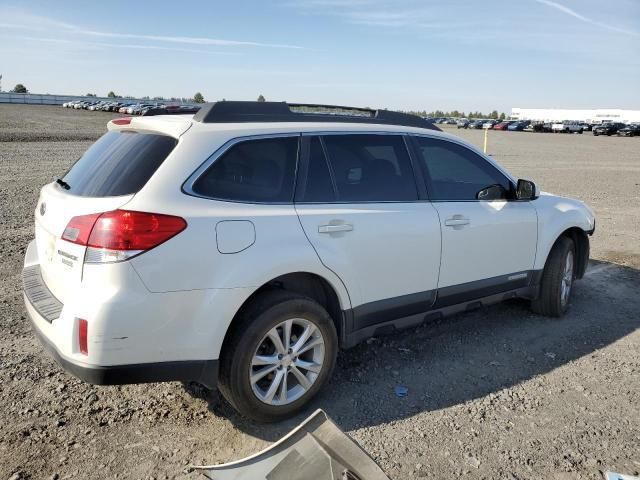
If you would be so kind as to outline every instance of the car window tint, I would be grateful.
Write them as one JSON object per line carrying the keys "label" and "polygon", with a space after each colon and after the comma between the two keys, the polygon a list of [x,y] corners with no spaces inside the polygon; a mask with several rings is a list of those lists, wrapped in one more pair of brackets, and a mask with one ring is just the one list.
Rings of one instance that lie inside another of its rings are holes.
{"label": "car window tint", "polygon": [[126,195],[137,193],[151,177],[175,147],[177,143],[176,139],[165,135],[141,133],[133,131],[110,131],[104,135],[90,147],[65,175],[63,179],[70,187],[68,192],[76,195],[86,197],[104,197]]}
{"label": "car window tint", "polygon": [[292,201],[298,149],[298,137],[283,137],[244,141],[231,147],[226,153],[214,161],[213,165],[193,184],[193,191],[200,195],[218,199],[247,202],[265,202],[286,203]]}
{"label": "car window tint", "polygon": [[312,202],[316,203],[323,202],[333,202],[336,200],[335,193],[329,169],[319,137],[313,137],[310,141],[308,168],[305,182],[299,197],[297,193],[296,196],[302,202]]}
{"label": "car window tint", "polygon": [[402,136],[396,135],[380,135],[354,134],[352,135],[328,135],[323,137],[337,188],[338,201],[410,201],[419,199],[410,160]]}
{"label": "car window tint", "polygon": [[429,193],[432,200],[475,200],[478,191],[488,186],[498,184],[503,186],[507,192],[511,191],[511,184],[507,177],[500,172],[483,158],[471,150],[461,145],[449,141],[415,136],[420,159],[430,180]]}

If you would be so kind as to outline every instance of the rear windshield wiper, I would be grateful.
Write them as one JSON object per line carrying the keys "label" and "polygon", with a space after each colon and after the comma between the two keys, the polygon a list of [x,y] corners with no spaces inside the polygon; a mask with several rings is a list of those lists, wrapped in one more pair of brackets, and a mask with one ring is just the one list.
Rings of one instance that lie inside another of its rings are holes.
{"label": "rear windshield wiper", "polygon": [[68,190],[72,187],[69,184],[62,179],[58,177],[56,177],[55,180],[56,183],[66,190]]}

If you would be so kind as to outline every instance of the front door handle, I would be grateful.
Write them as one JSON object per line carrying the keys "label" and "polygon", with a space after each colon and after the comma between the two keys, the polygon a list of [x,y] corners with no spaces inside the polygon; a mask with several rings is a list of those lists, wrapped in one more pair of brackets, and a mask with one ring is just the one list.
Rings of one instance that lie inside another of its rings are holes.
{"label": "front door handle", "polygon": [[352,231],[354,226],[351,224],[328,224],[326,225],[321,225],[317,228],[319,233],[327,233],[331,234],[332,233]]}
{"label": "front door handle", "polygon": [[445,220],[445,226],[454,227],[461,227],[470,223],[469,219],[465,217],[462,215],[457,214]]}

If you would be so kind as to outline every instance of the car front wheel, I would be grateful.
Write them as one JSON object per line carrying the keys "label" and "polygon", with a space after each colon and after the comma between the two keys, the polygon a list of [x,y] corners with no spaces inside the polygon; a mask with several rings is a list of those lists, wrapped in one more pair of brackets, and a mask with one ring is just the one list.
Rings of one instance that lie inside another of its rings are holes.
{"label": "car front wheel", "polygon": [[575,250],[573,241],[567,237],[561,237],[555,243],[547,259],[542,275],[539,294],[538,298],[532,300],[532,308],[534,312],[547,316],[554,317],[561,317],[567,311],[575,277]]}
{"label": "car front wheel", "polygon": [[260,295],[246,308],[241,312],[237,322],[225,343],[221,358],[219,388],[222,394],[239,413],[254,420],[265,422],[277,421],[292,416],[304,407],[319,391],[329,378],[335,365],[338,346],[336,330],[332,319],[323,307],[310,298],[286,291],[274,290]]}

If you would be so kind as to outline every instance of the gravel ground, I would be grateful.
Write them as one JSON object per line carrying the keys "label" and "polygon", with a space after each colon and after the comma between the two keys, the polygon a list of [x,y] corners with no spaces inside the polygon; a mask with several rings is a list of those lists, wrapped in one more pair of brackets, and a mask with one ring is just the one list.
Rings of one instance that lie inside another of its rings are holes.
{"label": "gravel ground", "polygon": [[[640,139],[503,132],[490,132],[489,151],[515,174],[537,181],[543,189],[587,200],[597,214],[598,226],[592,241],[592,262],[584,280],[578,283],[569,314],[559,322],[531,314],[525,302],[515,301],[369,342],[341,354],[333,380],[310,408],[322,408],[366,450],[393,479],[419,478],[520,479],[601,479],[603,470],[611,469],[637,475],[640,470],[640,225]],[[40,186],[62,172],[104,131],[109,114],[45,107],[0,105],[0,365],[0,478],[200,478],[184,469],[190,464],[210,464],[242,458],[275,441],[307,415],[276,425],[256,425],[241,418],[213,392],[177,383],[115,387],[88,386],[61,371],[43,351],[32,333],[22,302],[20,274],[24,251],[33,234],[32,216]],[[460,131],[447,129],[481,146],[482,131]],[[409,396],[400,399],[392,393],[394,385],[408,386]]]}

